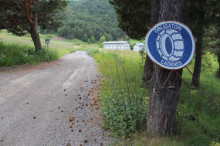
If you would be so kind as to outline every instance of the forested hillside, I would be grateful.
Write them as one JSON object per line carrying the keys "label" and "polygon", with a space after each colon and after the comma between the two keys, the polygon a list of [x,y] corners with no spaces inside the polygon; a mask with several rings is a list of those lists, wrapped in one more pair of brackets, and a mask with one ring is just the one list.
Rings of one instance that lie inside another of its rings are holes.
{"label": "forested hillside", "polygon": [[114,40],[125,37],[125,33],[118,27],[118,23],[116,17],[113,7],[109,4],[108,0],[81,0],[79,1],[73,1],[68,4],[66,11],[66,17],[64,20],[63,24],[58,30],[58,35],[65,38],[71,39],[76,38],[85,41],[89,41],[99,40],[101,36],[105,36],[106,40]]}

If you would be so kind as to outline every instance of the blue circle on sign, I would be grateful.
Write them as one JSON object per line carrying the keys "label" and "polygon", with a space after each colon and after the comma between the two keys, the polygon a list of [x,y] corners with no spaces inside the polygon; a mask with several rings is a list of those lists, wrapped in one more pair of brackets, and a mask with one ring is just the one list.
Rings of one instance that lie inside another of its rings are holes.
{"label": "blue circle on sign", "polygon": [[151,60],[160,66],[167,69],[173,70],[177,70],[184,67],[192,60],[194,53],[195,49],[195,45],[193,36],[190,29],[187,26],[177,22],[173,21],[165,21],[167,22],[163,22],[159,23],[152,28],[148,33],[145,40],[145,45],[147,53]]}

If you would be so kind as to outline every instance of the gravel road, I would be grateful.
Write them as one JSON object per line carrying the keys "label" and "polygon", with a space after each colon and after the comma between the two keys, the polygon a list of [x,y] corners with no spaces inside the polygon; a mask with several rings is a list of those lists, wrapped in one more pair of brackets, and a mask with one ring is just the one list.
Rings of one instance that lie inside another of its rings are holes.
{"label": "gravel road", "polygon": [[107,132],[101,129],[102,123],[97,101],[97,92],[100,85],[99,75],[96,66],[95,61],[83,51],[79,51],[67,55],[56,61],[42,65],[37,65],[34,67],[8,71],[2,70],[0,72],[0,145],[7,146],[39,146],[43,145],[47,146],[66,145],[80,146],[89,145],[109,145],[111,140],[107,137]]}

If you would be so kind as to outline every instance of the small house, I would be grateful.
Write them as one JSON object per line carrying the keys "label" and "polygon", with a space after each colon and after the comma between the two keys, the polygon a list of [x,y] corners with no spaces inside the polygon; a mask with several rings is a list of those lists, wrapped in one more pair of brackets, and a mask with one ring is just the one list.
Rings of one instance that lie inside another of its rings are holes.
{"label": "small house", "polygon": [[130,43],[126,41],[110,41],[108,42],[103,42],[104,49],[121,50],[130,50]]}
{"label": "small house", "polygon": [[145,47],[145,44],[143,43],[135,43],[135,45],[133,47],[133,51],[139,51],[143,49],[144,51]]}

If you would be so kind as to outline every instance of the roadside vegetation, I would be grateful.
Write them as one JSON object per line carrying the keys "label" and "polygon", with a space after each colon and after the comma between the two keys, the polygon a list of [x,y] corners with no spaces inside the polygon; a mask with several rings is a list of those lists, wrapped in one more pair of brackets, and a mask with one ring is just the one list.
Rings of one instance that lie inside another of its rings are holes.
{"label": "roadside vegetation", "polygon": [[9,44],[1,42],[0,43],[0,67],[5,66],[11,66],[27,64],[36,64],[41,62],[50,61],[57,59],[59,56],[58,52],[55,50],[48,50],[44,49],[36,53],[33,47],[27,45],[15,44]]}
{"label": "roadside vegetation", "polygon": [[[82,50],[82,49],[87,47],[89,45],[79,40],[68,40],[61,38],[60,38],[55,35],[40,35],[43,46],[43,49],[35,53],[35,49],[32,41],[30,36],[28,35],[20,37],[16,36],[11,33],[7,33],[7,31],[3,30],[0,33],[0,67],[7,66],[13,66],[27,64],[38,64],[38,63],[50,61],[55,60],[61,57],[66,54],[71,53],[77,50]],[[49,49],[47,49],[44,40],[47,38],[51,39],[50,40]],[[96,47],[96,45],[92,45],[90,46]]]}
{"label": "roadside vegetation", "polygon": [[[220,84],[220,80],[214,77],[214,75],[218,67],[217,57],[207,51],[203,56],[201,82],[201,87],[198,89],[190,89],[182,82],[180,97],[177,110],[176,126],[172,137],[166,138],[154,138],[145,132],[147,106],[149,97],[148,89],[143,88],[142,84],[141,75],[143,70],[144,60],[138,52],[124,51],[112,51],[100,49],[89,49],[88,52],[97,61],[100,72],[103,74],[103,83],[101,91],[99,95],[99,99],[101,103],[101,109],[105,123],[104,122],[104,127],[112,132],[116,136],[122,137],[126,140],[123,143],[144,146],[147,144],[152,145],[183,145],[202,146],[211,145],[215,146],[220,145],[220,115],[219,117],[220,109],[220,89],[219,91]],[[184,68],[183,76],[184,80],[191,86],[191,74]],[[194,60],[188,67],[192,70],[193,68]]]}

